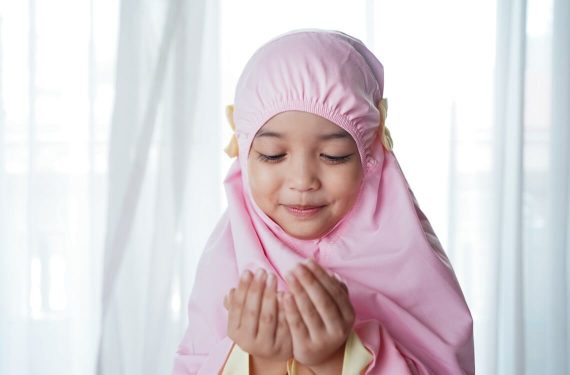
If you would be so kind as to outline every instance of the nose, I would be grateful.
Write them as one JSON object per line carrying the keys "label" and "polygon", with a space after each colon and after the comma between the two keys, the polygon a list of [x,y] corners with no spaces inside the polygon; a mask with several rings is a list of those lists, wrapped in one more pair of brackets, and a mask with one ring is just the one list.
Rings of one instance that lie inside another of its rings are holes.
{"label": "nose", "polygon": [[318,174],[318,169],[316,165],[306,158],[297,158],[297,160],[292,160],[290,166],[288,182],[289,180],[289,189],[302,192],[318,190],[321,185]]}

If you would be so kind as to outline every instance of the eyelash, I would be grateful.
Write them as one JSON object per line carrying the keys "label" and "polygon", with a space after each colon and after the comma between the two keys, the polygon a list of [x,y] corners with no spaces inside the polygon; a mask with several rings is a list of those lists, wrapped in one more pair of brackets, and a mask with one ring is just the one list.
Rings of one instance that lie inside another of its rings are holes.
{"label": "eyelash", "polygon": [[[351,154],[337,157],[323,154],[320,155],[325,158],[328,163],[333,164],[340,164],[348,162],[354,154]],[[259,153],[257,159],[263,162],[272,163],[276,163],[281,161],[287,154],[270,155],[266,155]]]}

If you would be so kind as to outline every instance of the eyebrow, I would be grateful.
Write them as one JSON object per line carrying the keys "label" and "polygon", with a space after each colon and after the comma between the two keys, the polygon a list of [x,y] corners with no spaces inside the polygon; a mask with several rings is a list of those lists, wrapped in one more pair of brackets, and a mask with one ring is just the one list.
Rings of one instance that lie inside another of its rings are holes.
{"label": "eyebrow", "polygon": [[[327,134],[320,135],[319,138],[321,140],[344,139],[350,138],[351,137],[349,133],[343,130],[341,130],[336,132]],[[254,137],[258,138],[263,137],[270,137],[277,138],[281,139],[285,137],[283,134],[277,132],[271,131],[266,131],[262,130]]]}

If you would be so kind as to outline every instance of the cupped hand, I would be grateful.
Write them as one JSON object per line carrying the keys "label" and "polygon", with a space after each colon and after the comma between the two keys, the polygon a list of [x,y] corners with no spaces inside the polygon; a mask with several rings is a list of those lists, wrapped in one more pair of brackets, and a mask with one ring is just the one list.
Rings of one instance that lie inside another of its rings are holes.
{"label": "cupped hand", "polygon": [[319,366],[325,363],[334,356],[338,357],[339,352],[343,349],[354,323],[355,315],[353,307],[348,297],[348,290],[345,285],[327,273],[322,267],[311,260],[304,264],[299,264],[286,278],[290,291],[284,295],[284,308],[293,343],[293,356],[299,362],[308,366]]}
{"label": "cupped hand", "polygon": [[263,269],[259,269],[254,277],[250,271],[245,271],[241,276],[238,287],[230,290],[229,294],[224,299],[224,305],[228,311],[228,335],[239,347],[253,356],[273,361],[286,361],[292,357],[292,340],[282,307],[278,300],[277,283],[275,275],[266,273]]}

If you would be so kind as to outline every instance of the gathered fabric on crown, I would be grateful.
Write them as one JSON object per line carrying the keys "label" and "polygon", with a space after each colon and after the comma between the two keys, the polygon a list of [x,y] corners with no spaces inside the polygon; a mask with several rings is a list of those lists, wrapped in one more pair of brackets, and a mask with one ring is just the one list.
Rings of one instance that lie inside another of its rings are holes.
{"label": "gathered fabric on crown", "polygon": [[[306,258],[312,258],[330,272],[335,274],[347,285],[356,316],[354,330],[374,357],[366,374],[474,374],[473,320],[452,267],[428,220],[420,208],[383,133],[382,103],[384,83],[383,65],[361,41],[342,32],[316,29],[302,29],[283,34],[267,42],[256,51],[246,65],[236,87],[234,108],[227,113],[235,123],[238,157],[232,165],[225,180],[228,207],[209,239],[201,259],[193,291],[188,305],[189,327],[179,349],[177,366],[205,374],[216,373],[231,344],[226,335],[227,313],[222,304],[223,296],[238,283],[239,275],[247,269],[263,268],[277,275],[279,290],[287,290],[284,275]],[[362,183],[357,201],[347,215],[322,237],[314,240],[303,240],[292,237],[262,211],[252,199],[247,173],[248,154],[254,136],[267,120],[281,112],[290,110],[305,111],[326,118],[350,133],[357,145],[364,172]]]}

